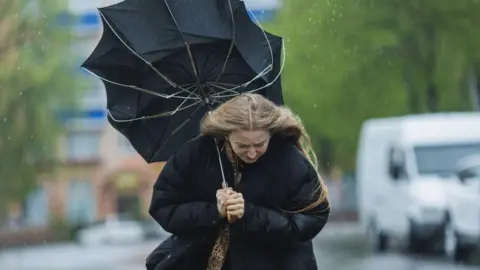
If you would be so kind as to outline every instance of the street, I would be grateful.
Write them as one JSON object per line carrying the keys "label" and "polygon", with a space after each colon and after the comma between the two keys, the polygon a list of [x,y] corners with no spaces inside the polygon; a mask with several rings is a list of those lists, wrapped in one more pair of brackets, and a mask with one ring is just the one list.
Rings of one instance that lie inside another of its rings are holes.
{"label": "street", "polygon": [[[5,270],[103,270],[107,269],[126,270],[144,270],[144,258],[157,244],[161,240],[154,240],[137,244],[121,246],[83,247],[73,244],[45,245],[41,246],[7,250],[0,253],[0,269]],[[330,223],[315,241],[317,260],[320,269],[351,270],[375,270],[379,269],[400,270],[469,270],[478,269],[479,266],[456,266],[442,258],[437,256],[425,258],[414,258],[395,250],[383,255],[374,255],[369,252],[357,227],[349,224]]]}
{"label": "street", "polygon": [[423,257],[414,257],[408,254],[404,254],[399,250],[393,250],[384,254],[372,254],[369,250],[358,228],[350,225],[340,225],[333,223],[329,223],[327,228],[323,231],[315,241],[316,247],[317,261],[320,269],[351,270],[351,269],[360,270],[378,270],[382,269],[395,270],[468,270],[479,269],[479,265],[463,266],[455,265],[438,255],[427,256]]}

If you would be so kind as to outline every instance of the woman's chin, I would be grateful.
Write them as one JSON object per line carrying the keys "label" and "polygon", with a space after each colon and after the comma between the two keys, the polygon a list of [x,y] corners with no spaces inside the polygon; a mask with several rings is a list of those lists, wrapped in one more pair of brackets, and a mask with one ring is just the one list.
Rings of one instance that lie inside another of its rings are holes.
{"label": "woman's chin", "polygon": [[244,163],[250,164],[255,163],[258,159],[259,158],[251,159],[245,158],[241,158]]}

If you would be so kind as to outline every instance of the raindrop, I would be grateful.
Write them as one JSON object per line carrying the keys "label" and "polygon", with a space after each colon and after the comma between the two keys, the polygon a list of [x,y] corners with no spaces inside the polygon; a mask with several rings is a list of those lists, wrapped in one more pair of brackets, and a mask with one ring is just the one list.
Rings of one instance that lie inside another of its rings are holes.
{"label": "raindrop", "polygon": [[21,69],[19,65],[17,68],[17,70],[20,70]]}
{"label": "raindrop", "polygon": [[317,104],[314,104],[313,107],[316,108],[317,106]]}
{"label": "raindrop", "polygon": [[4,122],[8,121],[7,120],[6,116],[3,121]]}
{"label": "raindrop", "polygon": [[19,95],[23,95],[23,92],[20,92]]}
{"label": "raindrop", "polygon": [[11,138],[11,136],[7,136],[9,137],[6,139],[10,140]]}

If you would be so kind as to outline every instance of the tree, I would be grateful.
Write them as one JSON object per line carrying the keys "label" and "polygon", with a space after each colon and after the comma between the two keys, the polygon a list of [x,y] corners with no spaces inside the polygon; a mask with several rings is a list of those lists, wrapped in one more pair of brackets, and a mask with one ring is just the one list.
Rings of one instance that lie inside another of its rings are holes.
{"label": "tree", "polygon": [[19,1],[1,1],[0,6],[0,160],[0,210],[8,200],[22,199],[36,184],[38,176],[42,169],[39,165],[55,157],[56,149],[56,140],[63,130],[56,116],[57,108],[73,106],[83,88],[80,83],[77,70],[74,66],[70,45],[73,40],[70,29],[57,23],[58,13],[62,10],[61,1],[49,0],[43,0],[31,1],[21,0]]}
{"label": "tree", "polygon": [[313,138],[331,138],[334,144],[334,161],[348,170],[354,169],[355,152],[361,124],[366,118],[379,117],[443,110],[463,110],[469,106],[469,102],[461,92],[468,74],[478,56],[480,37],[479,21],[480,1],[476,0],[451,1],[447,0],[394,0],[390,1],[370,0],[329,0],[325,1],[305,0],[300,1],[286,0],[276,21],[266,28],[285,37],[287,52],[287,65],[282,76],[286,102],[302,117]]}

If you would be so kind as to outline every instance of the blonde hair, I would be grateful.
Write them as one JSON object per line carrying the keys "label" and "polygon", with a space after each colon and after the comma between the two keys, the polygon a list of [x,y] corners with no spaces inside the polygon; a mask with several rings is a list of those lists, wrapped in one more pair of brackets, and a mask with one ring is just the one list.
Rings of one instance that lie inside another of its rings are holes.
{"label": "blonde hair", "polygon": [[250,93],[240,95],[222,104],[216,109],[207,115],[201,122],[200,131],[200,135],[209,135],[221,138],[225,137],[235,130],[244,130],[267,129],[273,134],[279,134],[286,137],[290,137],[294,139],[298,148],[302,151],[317,173],[319,185],[313,192],[316,194],[320,188],[320,194],[316,201],[302,209],[294,212],[308,211],[325,202],[329,203],[327,188],[323,180],[318,171],[317,165],[318,163],[316,155],[312,148],[310,138],[300,119],[289,109],[285,107],[276,105],[272,102],[261,95]]}

